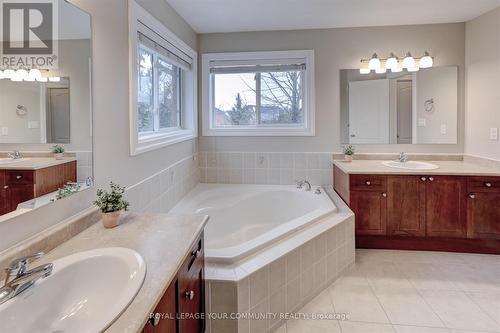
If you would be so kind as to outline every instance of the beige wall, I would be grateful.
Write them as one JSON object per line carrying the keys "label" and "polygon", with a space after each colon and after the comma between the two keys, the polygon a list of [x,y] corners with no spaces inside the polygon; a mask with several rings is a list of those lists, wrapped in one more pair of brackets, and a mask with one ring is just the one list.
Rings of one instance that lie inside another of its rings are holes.
{"label": "beige wall", "polygon": [[[137,183],[193,153],[196,148],[196,139],[132,157],[129,156],[128,63],[128,25],[126,0],[108,0],[104,1],[88,0],[72,0],[72,2],[92,15],[93,41],[93,82],[94,160],[96,187],[105,186],[111,180],[129,186]],[[90,206],[95,194],[95,189],[86,191],[0,224],[0,251],[7,246],[48,227]],[[197,50],[197,40],[195,32],[181,19],[164,0],[140,0],[140,4],[148,10],[193,48]],[[14,227],[14,239],[10,238],[9,243],[2,239],[2,230],[9,230],[8,225]]]}
{"label": "beige wall", "polygon": [[489,139],[489,132],[491,127],[500,128],[500,7],[495,10],[485,14],[471,21],[466,23],[466,78],[467,82],[466,91],[466,133],[465,150],[467,154],[500,160],[500,141],[493,141]]}
{"label": "beige wall", "polygon": [[274,137],[226,138],[203,137],[200,141],[200,149],[210,151],[284,151],[335,152],[340,150],[340,110],[339,69],[358,68],[360,58],[369,57],[375,50],[380,56],[393,52],[401,54],[408,50],[419,56],[427,49],[435,58],[435,66],[454,65],[459,66],[458,145],[380,145],[358,146],[358,152],[392,152],[397,151],[462,153],[464,143],[463,133],[464,125],[464,85],[465,23],[449,24],[363,28],[352,28],[292,31],[256,32],[199,35],[200,53],[211,52],[282,50],[301,49],[314,49],[316,69],[316,137]]}

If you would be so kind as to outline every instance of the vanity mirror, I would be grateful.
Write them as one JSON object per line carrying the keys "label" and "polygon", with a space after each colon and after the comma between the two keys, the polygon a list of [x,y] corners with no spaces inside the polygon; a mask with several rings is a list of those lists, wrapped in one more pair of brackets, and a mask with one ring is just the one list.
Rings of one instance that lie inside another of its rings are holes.
{"label": "vanity mirror", "polygon": [[458,70],[456,66],[446,66],[421,69],[415,73],[404,70],[398,73],[370,74],[360,74],[360,70],[348,69],[340,71],[341,142],[347,144],[457,144]]}
{"label": "vanity mirror", "polygon": [[[91,90],[91,61],[92,51],[90,15],[65,0],[53,0],[54,20],[49,20],[52,24],[53,38],[49,41],[42,39],[43,44],[50,43],[56,64],[49,66],[18,61],[14,62],[10,59],[27,59],[23,54],[8,54],[4,46],[1,54],[0,71],[0,222],[64,198],[76,192],[89,188],[92,184],[92,113]],[[36,34],[25,34],[30,40],[16,40],[17,45],[30,45],[36,42],[41,43]],[[0,39],[3,45],[16,45],[12,40],[2,40],[5,34]],[[10,37],[23,35],[12,32]],[[41,10],[41,16],[47,14]]]}

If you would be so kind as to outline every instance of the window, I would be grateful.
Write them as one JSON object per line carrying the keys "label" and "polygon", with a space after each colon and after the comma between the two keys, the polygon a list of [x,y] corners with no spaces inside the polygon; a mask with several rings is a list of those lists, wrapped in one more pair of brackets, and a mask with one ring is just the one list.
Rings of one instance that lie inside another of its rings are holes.
{"label": "window", "polygon": [[133,2],[130,14],[131,20],[130,48],[132,81],[131,86],[130,128],[131,142],[131,155],[134,155],[190,139],[196,137],[196,107],[197,103],[196,72],[196,52],[184,43],[141,7]]}
{"label": "window", "polygon": [[313,88],[314,56],[313,51],[281,51],[273,52],[203,54],[203,135],[211,136],[314,136],[314,100]]}

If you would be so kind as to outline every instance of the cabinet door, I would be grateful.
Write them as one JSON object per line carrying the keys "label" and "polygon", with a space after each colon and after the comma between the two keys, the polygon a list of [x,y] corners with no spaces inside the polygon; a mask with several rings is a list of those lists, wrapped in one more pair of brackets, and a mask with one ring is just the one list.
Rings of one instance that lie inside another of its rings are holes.
{"label": "cabinet door", "polygon": [[387,235],[425,237],[425,194],[426,182],[419,176],[389,176],[387,180]]}
{"label": "cabinet door", "polygon": [[432,237],[447,237],[466,238],[466,195],[466,178],[458,176],[432,176],[427,178],[426,185],[426,235]]}
{"label": "cabinet door", "polygon": [[500,192],[478,192],[469,194],[468,204],[467,208],[468,214],[468,219],[467,223],[468,229],[468,238],[491,239],[500,240]]}
{"label": "cabinet door", "polygon": [[11,211],[16,210],[18,205],[19,204],[26,201],[30,200],[34,198],[34,190],[32,185],[17,185],[15,186],[9,186],[10,203],[10,207]]}
{"label": "cabinet door", "polygon": [[0,215],[6,214],[6,213],[10,212],[10,191],[8,190],[8,186],[6,180],[6,175],[5,171],[1,170],[0,171]]}
{"label": "cabinet door", "polygon": [[387,219],[386,212],[387,214],[387,204],[386,195],[384,192],[376,191],[352,191],[350,194],[350,206],[355,215],[355,226],[357,235],[386,235]]}

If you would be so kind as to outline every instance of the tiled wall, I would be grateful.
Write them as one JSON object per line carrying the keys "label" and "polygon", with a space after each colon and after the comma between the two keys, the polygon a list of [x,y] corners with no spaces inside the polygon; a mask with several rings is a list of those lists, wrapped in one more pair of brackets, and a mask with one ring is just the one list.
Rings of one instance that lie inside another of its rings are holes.
{"label": "tiled wall", "polygon": [[331,163],[332,153],[276,153],[232,152],[200,152],[199,164],[200,168],[200,181],[205,183],[258,184],[276,184],[289,185],[294,184],[296,180],[308,179],[313,185],[328,185],[332,184],[332,168]]}
{"label": "tiled wall", "polygon": [[186,194],[199,183],[199,170],[198,163],[195,158],[195,154],[184,159],[132,186],[126,189],[126,198],[131,202],[130,210],[136,212],[159,213],[166,213]]}
{"label": "tiled wall", "polygon": [[[298,310],[337,279],[342,273],[354,264],[355,258],[354,223],[353,216],[285,255],[279,259],[253,273],[240,281],[207,281],[208,295],[208,311],[212,313],[273,313],[278,314],[294,312]],[[268,320],[212,320],[208,322],[207,332],[216,333],[226,333],[273,332],[284,323],[277,318]]]}

